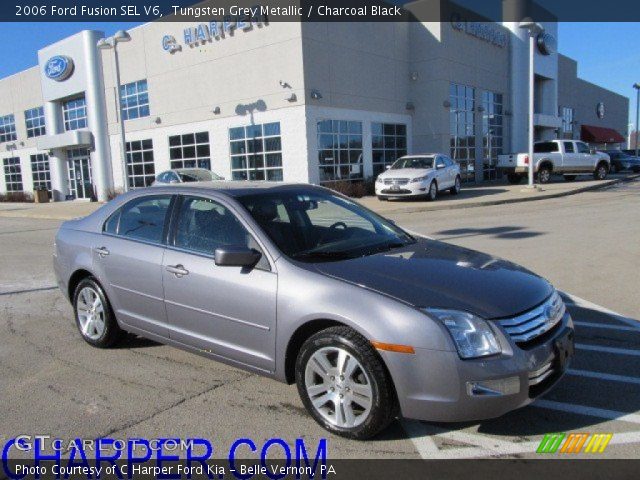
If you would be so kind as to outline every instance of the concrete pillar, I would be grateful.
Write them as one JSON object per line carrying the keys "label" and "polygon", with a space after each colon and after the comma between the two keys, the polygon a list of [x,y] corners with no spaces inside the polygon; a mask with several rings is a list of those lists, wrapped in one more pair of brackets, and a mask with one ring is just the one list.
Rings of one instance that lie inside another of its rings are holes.
{"label": "concrete pillar", "polygon": [[[65,153],[63,149],[53,149],[49,155],[49,161],[52,190],[52,201],[64,201],[66,196],[69,192],[68,184],[67,161]],[[46,123],[47,135],[55,135],[63,131],[62,112],[61,105],[57,102],[51,101],[44,104],[45,122]]]}
{"label": "concrete pillar", "polygon": [[83,36],[83,47],[86,64],[86,88],[85,95],[87,106],[87,116],[88,126],[93,134],[94,145],[91,154],[92,178],[98,201],[107,201],[109,193],[113,188],[113,175],[111,169],[111,157],[107,123],[105,92],[102,70],[102,59],[99,51],[95,45],[102,36],[102,32],[94,31],[86,31]]}

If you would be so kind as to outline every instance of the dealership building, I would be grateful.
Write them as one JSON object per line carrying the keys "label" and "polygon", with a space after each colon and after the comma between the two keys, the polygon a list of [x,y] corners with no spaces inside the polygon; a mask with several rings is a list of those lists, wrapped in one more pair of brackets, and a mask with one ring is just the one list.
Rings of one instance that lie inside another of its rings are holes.
{"label": "dealership building", "polygon": [[[149,185],[157,174],[170,168],[203,167],[229,179],[323,183],[338,180],[358,181],[375,176],[398,157],[408,153],[444,152],[460,163],[466,182],[492,181],[498,177],[495,167],[498,154],[526,150],[528,121],[528,35],[514,23],[474,23],[454,15],[449,22],[306,23],[270,22],[261,17],[189,22],[152,22],[129,30],[130,41],[117,44],[122,88],[117,89],[114,50],[96,48],[104,33],[86,30],[39,50],[37,66],[0,80],[0,194],[47,188],[55,200],[96,198],[101,201],[123,188],[125,178],[131,189]],[[556,53],[557,23],[546,23],[535,47],[535,138],[575,138],[603,148],[621,147],[628,128],[628,99],[578,78],[576,61]],[[121,106],[125,135],[126,173],[123,168],[118,102]]]}

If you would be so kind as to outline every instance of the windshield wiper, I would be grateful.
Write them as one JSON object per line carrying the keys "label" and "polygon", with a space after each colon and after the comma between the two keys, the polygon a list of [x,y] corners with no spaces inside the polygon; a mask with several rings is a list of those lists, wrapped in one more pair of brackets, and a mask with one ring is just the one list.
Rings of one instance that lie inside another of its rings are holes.
{"label": "windshield wiper", "polygon": [[303,251],[292,255],[292,257],[298,260],[311,259],[315,258],[320,259],[326,259],[337,260],[344,259],[353,258],[353,255],[346,252],[336,251],[338,252],[324,251]]}

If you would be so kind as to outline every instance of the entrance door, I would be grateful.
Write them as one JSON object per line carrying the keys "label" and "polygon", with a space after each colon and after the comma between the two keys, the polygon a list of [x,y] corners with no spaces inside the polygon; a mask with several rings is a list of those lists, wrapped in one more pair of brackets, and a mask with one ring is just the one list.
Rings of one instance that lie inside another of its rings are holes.
{"label": "entrance door", "polygon": [[70,195],[77,199],[91,199],[94,194],[92,182],[91,167],[89,153],[89,149],[73,149],[67,151],[68,163],[69,189]]}

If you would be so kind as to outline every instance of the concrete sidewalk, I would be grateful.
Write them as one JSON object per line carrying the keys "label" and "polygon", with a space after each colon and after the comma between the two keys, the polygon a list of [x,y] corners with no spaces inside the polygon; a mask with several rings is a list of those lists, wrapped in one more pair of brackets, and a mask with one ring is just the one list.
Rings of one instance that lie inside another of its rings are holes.
{"label": "concrete sidewalk", "polygon": [[[564,196],[606,187],[624,181],[639,178],[640,174],[626,175],[611,175],[606,181],[594,181],[587,177],[583,180],[579,179],[573,182],[567,182],[562,180],[544,185],[542,191],[530,192],[524,192],[525,185],[512,185],[505,183],[480,184],[463,188],[459,195],[453,196],[448,193],[442,193],[434,203],[423,200],[398,200],[382,202],[375,197],[366,197],[356,200],[361,204],[381,214],[394,213],[406,213],[474,207],[540,200]],[[0,217],[27,218],[65,220],[85,216],[99,208],[103,204],[77,201],[41,204],[29,203],[0,203]]]}
{"label": "concrete sidewalk", "polygon": [[476,207],[542,200],[576,194],[581,192],[603,188],[625,181],[640,178],[640,174],[619,174],[610,176],[604,181],[596,181],[587,176],[579,177],[574,182],[568,182],[561,179],[555,180],[551,183],[543,185],[541,191],[526,191],[526,184],[512,185],[505,182],[464,186],[459,195],[454,196],[447,192],[441,193],[435,202],[424,200],[399,200],[381,201],[372,196],[358,199],[359,203],[381,214],[394,213],[407,213]]}

